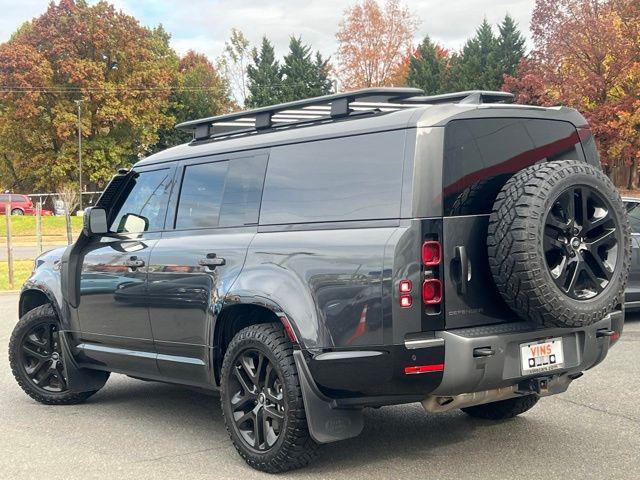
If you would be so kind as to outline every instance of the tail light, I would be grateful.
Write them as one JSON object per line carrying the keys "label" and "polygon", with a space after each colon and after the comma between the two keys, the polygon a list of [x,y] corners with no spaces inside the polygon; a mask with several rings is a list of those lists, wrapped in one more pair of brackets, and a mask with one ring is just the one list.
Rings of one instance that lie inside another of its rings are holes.
{"label": "tail light", "polygon": [[442,285],[440,280],[432,278],[424,281],[422,288],[422,292],[423,302],[428,305],[433,305],[441,303],[442,299]]}
{"label": "tail light", "polygon": [[423,265],[428,266],[436,266],[441,263],[442,255],[442,249],[439,241],[425,241],[422,246],[422,259]]}
{"label": "tail light", "polygon": [[400,294],[399,301],[400,307],[405,308],[410,308],[412,305],[412,298],[411,294],[413,286],[411,280],[400,280],[398,289]]}

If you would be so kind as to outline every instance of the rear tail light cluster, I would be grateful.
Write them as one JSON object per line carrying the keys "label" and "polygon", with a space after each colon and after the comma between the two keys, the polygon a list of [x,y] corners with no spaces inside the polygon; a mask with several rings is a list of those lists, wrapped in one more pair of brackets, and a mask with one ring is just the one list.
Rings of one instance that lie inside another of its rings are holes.
{"label": "rear tail light cluster", "polygon": [[442,300],[442,284],[439,275],[440,271],[439,267],[442,262],[442,248],[440,242],[436,240],[426,240],[423,244],[421,249],[422,263],[425,268],[423,284],[422,285],[422,297],[424,305],[433,306],[438,306]]}
{"label": "rear tail light cluster", "polygon": [[[439,310],[439,306],[442,301],[442,284],[439,278],[440,268],[442,261],[442,248],[440,242],[436,240],[428,240],[423,243],[421,250],[421,259],[424,270],[424,274],[421,292],[423,303],[431,308],[433,314]],[[400,308],[410,308],[413,304],[413,285],[411,281],[407,279],[403,279],[398,283],[399,302]]]}

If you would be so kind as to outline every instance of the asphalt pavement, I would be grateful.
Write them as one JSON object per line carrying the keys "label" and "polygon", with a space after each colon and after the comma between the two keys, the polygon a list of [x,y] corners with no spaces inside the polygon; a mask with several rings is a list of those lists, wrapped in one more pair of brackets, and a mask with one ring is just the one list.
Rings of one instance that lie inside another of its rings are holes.
{"label": "asphalt pavement", "polygon": [[[39,254],[38,250],[36,246],[13,246],[13,256],[14,260],[35,259]],[[0,261],[7,261],[7,256],[8,256],[6,244],[2,243],[4,244],[0,244]],[[61,245],[43,245],[43,252],[49,251],[59,247],[60,246],[66,246],[66,243]]]}
{"label": "asphalt pavement", "polygon": [[[605,362],[574,382],[566,394],[542,399],[534,409],[516,419],[495,423],[471,418],[458,411],[442,414],[426,414],[418,404],[367,410],[365,431],[357,438],[322,447],[318,459],[308,468],[279,476],[283,478],[420,479],[614,479],[640,479],[640,317],[632,317],[626,324],[624,334]],[[6,354],[9,337],[17,318],[17,294],[0,294],[0,479],[222,479],[274,478],[248,468],[236,453],[227,436],[217,398],[174,386],[131,379],[121,375],[113,375],[105,387],[85,404],[65,407],[44,406],[33,401],[20,390],[11,375]]]}

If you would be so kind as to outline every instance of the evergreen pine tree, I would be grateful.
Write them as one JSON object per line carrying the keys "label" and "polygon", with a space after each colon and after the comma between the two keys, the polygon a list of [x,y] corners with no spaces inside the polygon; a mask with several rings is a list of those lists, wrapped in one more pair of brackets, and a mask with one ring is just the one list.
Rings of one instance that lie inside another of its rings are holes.
{"label": "evergreen pine tree", "polygon": [[284,63],[282,68],[283,80],[283,97],[284,101],[293,101],[327,94],[331,92],[331,82],[328,78],[327,73],[327,60],[323,59],[319,52],[316,52],[315,59],[312,58],[311,49],[308,45],[303,44],[301,38],[291,37],[289,47],[289,52],[284,58]]}
{"label": "evergreen pine tree", "polygon": [[516,23],[511,16],[507,14],[501,24],[498,26],[500,34],[498,38],[498,43],[497,48],[498,56],[502,73],[511,76],[515,76],[517,67],[525,52],[525,39],[520,32]]}
{"label": "evergreen pine tree", "polygon": [[452,87],[456,90],[472,90],[476,89],[489,90],[499,90],[502,85],[502,78],[501,67],[497,50],[498,42],[494,35],[490,24],[485,19],[476,31],[476,35],[465,43],[460,55],[454,58],[452,73]]}
{"label": "evergreen pine tree", "polygon": [[433,95],[445,92],[446,86],[445,78],[446,72],[446,61],[438,55],[436,44],[432,42],[427,35],[419,46],[416,54],[410,58],[409,69],[407,76],[407,86],[424,89],[426,95]]}
{"label": "evergreen pine tree", "polygon": [[248,85],[248,91],[249,95],[246,102],[247,106],[251,108],[256,108],[281,103],[283,100],[283,81],[282,70],[278,62],[275,58],[274,48],[270,41],[265,37],[263,37],[259,53],[255,47],[252,52],[253,65],[248,65],[247,69]]}

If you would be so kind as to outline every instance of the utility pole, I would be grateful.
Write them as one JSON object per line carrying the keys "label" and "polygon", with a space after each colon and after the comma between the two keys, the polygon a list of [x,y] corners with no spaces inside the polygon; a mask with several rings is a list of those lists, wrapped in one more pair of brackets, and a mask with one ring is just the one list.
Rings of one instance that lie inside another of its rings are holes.
{"label": "utility pole", "polygon": [[82,210],[83,209],[82,198],[82,150],[82,141],[81,118],[81,105],[83,100],[81,99],[79,100],[75,100],[77,107],[77,117],[78,123],[77,127],[78,133],[78,152],[79,174],[79,185],[80,189],[79,200],[79,209]]}

